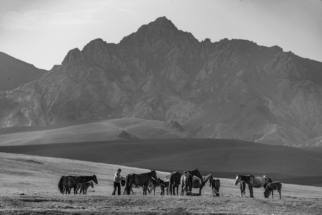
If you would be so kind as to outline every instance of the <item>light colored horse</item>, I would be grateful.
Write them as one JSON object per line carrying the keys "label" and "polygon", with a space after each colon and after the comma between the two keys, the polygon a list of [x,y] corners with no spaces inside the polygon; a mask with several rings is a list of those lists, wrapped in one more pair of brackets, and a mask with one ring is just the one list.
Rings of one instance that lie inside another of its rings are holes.
{"label": "light colored horse", "polygon": [[264,175],[265,176],[261,176],[245,175],[237,175],[236,178],[235,185],[236,185],[241,182],[243,182],[247,184],[250,192],[250,197],[253,198],[254,198],[253,193],[253,188],[259,188],[263,187],[266,188],[267,184],[270,182],[272,182],[272,180]]}
{"label": "light colored horse", "polygon": [[199,187],[199,195],[201,195],[201,192],[204,186],[207,182],[207,181],[212,179],[214,177],[210,174],[208,175],[203,177],[203,180],[201,180],[198,178],[199,177],[193,176],[192,183],[192,188],[198,189]]}
{"label": "light colored horse", "polygon": [[186,171],[182,173],[180,181],[181,187],[181,195],[184,195],[185,191],[187,196],[188,192],[188,191],[192,190],[190,188],[190,187],[192,183],[192,178],[193,176],[188,172]]}
{"label": "light colored horse", "polygon": [[76,187],[76,191],[77,193],[79,189],[80,191],[81,192],[78,194],[84,193],[82,194],[87,194],[87,190],[90,185],[93,189],[94,187],[93,183],[91,180],[90,182],[78,183]]}
{"label": "light colored horse", "polygon": [[268,183],[265,189],[264,193],[264,197],[267,198],[269,197],[270,193],[272,193],[272,200],[273,198],[273,190],[277,190],[279,192],[280,198],[281,200],[281,194],[282,184],[280,182],[276,181],[277,182],[272,182]]}

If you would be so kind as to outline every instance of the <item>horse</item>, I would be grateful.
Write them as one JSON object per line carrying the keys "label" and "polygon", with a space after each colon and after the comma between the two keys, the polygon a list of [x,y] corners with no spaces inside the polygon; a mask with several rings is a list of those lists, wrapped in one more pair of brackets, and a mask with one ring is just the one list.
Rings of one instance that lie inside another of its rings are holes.
{"label": "horse", "polygon": [[[97,183],[98,185],[98,181],[96,175],[92,175],[94,176],[66,176],[72,178],[78,182],[76,183],[83,183],[91,181],[94,181],[96,185]],[[77,184],[73,187],[67,189],[69,189],[69,193],[70,193],[70,189],[74,188],[74,194],[77,194],[77,192],[76,188]]]}
{"label": "horse", "polygon": [[[71,188],[72,188],[76,189],[75,188],[79,182],[73,178],[71,177],[66,176],[62,176],[59,181],[58,186],[59,191],[60,191],[63,195],[65,191],[66,194],[70,194]],[[74,192],[75,194],[75,191]]]}
{"label": "horse", "polygon": [[199,195],[201,195],[201,192],[203,188],[207,181],[212,179],[214,177],[210,174],[208,175],[203,177],[203,180],[201,180],[195,176],[193,176],[192,184],[192,188],[197,188],[195,189],[199,188]]}
{"label": "horse", "polygon": [[[190,194],[192,191],[192,186],[193,176],[194,176],[198,177],[202,182],[203,178],[198,170],[199,169],[194,169],[196,170],[188,171],[184,171],[181,177],[181,185],[182,191],[181,189],[181,194],[184,194],[184,190],[186,190],[186,194],[188,190]],[[189,191],[188,189],[189,187]]]}
{"label": "horse", "polygon": [[176,187],[177,193],[178,196],[178,190],[179,186],[182,173],[176,172],[174,172],[170,174],[168,178],[169,178],[168,190],[170,195],[176,195],[175,190]]}
{"label": "horse", "polygon": [[87,194],[87,190],[90,185],[93,189],[94,187],[93,183],[91,180],[90,182],[78,183],[76,187],[76,193],[77,193],[79,189],[80,191],[79,195],[80,194],[83,192],[83,194]]}
{"label": "horse", "polygon": [[209,185],[212,189],[213,197],[215,196],[219,196],[220,182],[220,180],[218,179],[214,179],[212,176],[209,180]]}
{"label": "horse", "polygon": [[148,190],[149,194],[153,193],[151,192],[154,191],[154,195],[155,195],[155,191],[156,187],[160,186],[160,181],[159,179],[161,178],[159,178],[156,180],[152,178],[151,179],[149,182],[148,186]]}
{"label": "horse", "polygon": [[166,189],[167,195],[169,195],[169,194],[168,190],[169,191],[168,187],[169,183],[168,179],[167,181],[161,180],[163,179],[158,178],[158,182],[160,185],[161,191],[160,195],[164,195],[165,193],[165,187]]}
{"label": "horse", "polygon": [[264,175],[265,176],[256,176],[256,177],[252,175],[237,175],[236,178],[235,185],[236,185],[241,182],[243,182],[247,184],[250,192],[250,198],[254,198],[253,193],[253,187],[255,188],[259,188],[263,187],[266,188],[267,184],[270,182],[272,182],[272,180]]}
{"label": "horse", "polygon": [[128,174],[126,178],[126,186],[127,194],[130,195],[131,188],[133,184],[137,186],[142,186],[143,188],[143,195],[147,195],[147,190],[148,184],[151,178],[153,178],[156,180],[157,180],[157,176],[155,171],[154,170],[152,171],[147,173],[137,174]]}
{"label": "horse", "polygon": [[276,181],[277,182],[272,182],[268,183],[265,189],[264,193],[264,197],[267,198],[269,197],[270,193],[272,193],[272,200],[273,198],[273,190],[278,190],[280,197],[281,200],[281,194],[282,184],[280,182]]}
{"label": "horse", "polygon": [[186,191],[186,195],[190,194],[192,192],[187,192],[190,191],[190,187],[192,183],[191,184],[192,179],[192,175],[187,171],[184,171],[181,176],[180,180],[181,188],[181,195],[184,195],[184,191]]}

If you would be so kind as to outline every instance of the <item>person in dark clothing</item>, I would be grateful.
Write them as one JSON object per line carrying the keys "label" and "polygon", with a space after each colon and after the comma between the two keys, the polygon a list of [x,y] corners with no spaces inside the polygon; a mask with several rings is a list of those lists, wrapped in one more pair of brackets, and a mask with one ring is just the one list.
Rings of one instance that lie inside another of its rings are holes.
{"label": "person in dark clothing", "polygon": [[121,169],[118,169],[114,176],[114,190],[112,194],[113,195],[115,195],[117,189],[118,192],[118,195],[121,195],[121,180],[124,178],[119,174],[121,173]]}

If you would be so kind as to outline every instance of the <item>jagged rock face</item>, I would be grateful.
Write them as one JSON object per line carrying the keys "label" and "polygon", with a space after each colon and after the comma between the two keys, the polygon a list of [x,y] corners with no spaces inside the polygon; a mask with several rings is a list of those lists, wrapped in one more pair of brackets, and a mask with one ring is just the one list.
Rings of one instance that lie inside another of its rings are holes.
{"label": "jagged rock face", "polygon": [[184,128],[199,137],[230,138],[274,144],[299,145],[312,138],[322,136],[322,97],[322,63],[301,58],[291,53],[286,53],[279,47],[263,47],[249,41],[225,39],[212,44],[209,39],[199,42],[189,33],[178,30],[169,19],[162,17],[153,22],[143,26],[136,32],[126,37],[118,44],[109,44],[100,39],[94,40],[87,44],[82,51],[75,49],[69,52],[61,65],[54,68],[38,80],[19,87],[13,90],[0,93],[1,104],[0,127],[41,125],[101,116],[128,117],[163,120],[169,122],[178,122]]}

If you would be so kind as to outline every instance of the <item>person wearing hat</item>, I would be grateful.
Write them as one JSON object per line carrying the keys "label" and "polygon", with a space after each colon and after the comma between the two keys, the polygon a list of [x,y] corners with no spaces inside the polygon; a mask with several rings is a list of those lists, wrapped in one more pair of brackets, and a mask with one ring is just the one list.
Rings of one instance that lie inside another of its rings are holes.
{"label": "person wearing hat", "polygon": [[121,195],[121,180],[124,178],[119,174],[121,173],[121,169],[119,168],[115,174],[114,177],[114,190],[112,194],[113,195],[115,195],[116,190],[118,190],[118,195]]}

